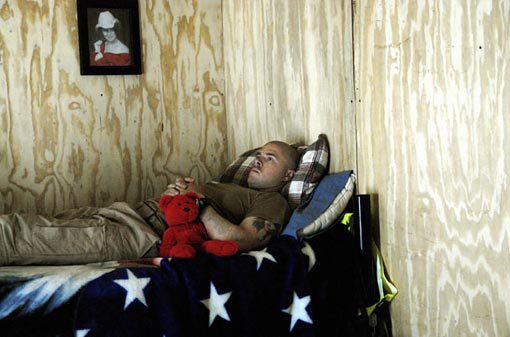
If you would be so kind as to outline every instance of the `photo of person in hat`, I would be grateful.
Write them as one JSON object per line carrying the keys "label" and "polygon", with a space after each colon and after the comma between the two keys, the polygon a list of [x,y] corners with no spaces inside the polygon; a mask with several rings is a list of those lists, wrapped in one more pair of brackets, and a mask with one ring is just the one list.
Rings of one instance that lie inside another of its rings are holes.
{"label": "photo of person in hat", "polygon": [[95,26],[96,31],[100,34],[100,39],[96,41],[93,45],[94,50],[91,54],[90,60],[90,64],[94,66],[127,66],[131,64],[129,48],[122,42],[118,38],[118,31],[120,28],[120,21],[109,11],[103,11],[99,13],[97,24]]}

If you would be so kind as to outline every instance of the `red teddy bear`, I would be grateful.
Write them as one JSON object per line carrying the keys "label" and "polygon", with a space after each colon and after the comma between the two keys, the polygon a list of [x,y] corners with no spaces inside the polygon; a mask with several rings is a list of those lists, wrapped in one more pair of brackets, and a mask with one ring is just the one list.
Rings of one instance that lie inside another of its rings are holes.
{"label": "red teddy bear", "polygon": [[198,249],[217,256],[228,256],[236,254],[239,250],[238,244],[231,240],[210,240],[203,224],[198,221],[199,209],[197,203],[200,198],[195,192],[189,192],[183,195],[177,195],[173,196],[165,195],[159,199],[159,206],[164,213],[169,227],[164,231],[160,254],[163,257],[170,257],[191,258],[195,256]]}

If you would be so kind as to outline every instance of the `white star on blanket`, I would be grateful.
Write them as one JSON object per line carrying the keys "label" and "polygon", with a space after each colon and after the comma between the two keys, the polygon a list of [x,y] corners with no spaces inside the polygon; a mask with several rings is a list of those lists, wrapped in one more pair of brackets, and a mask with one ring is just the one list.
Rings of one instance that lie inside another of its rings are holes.
{"label": "white star on blanket", "polygon": [[251,251],[243,255],[250,255],[254,257],[256,259],[257,263],[257,268],[256,268],[258,271],[260,267],[263,260],[263,259],[267,259],[276,263],[276,261],[274,257],[269,253],[267,253],[267,248],[262,249],[264,250],[256,251]]}
{"label": "white star on blanket", "polygon": [[78,329],[80,330],[76,330],[75,336],[78,337],[85,337],[88,333],[91,330],[89,329]]}
{"label": "white star on blanket", "polygon": [[126,290],[126,296],[125,300],[124,309],[125,309],[133,302],[137,299],[143,304],[147,307],[145,296],[143,290],[148,284],[152,280],[149,278],[138,278],[127,268],[128,279],[113,280],[114,282]]}
{"label": "white star on blanket", "polygon": [[287,309],[281,310],[291,315],[291,320],[290,330],[291,332],[298,320],[308,323],[313,324],[313,322],[306,310],[306,306],[307,307],[311,300],[310,296],[305,296],[300,299],[294,291],[293,301]]}
{"label": "white star on blanket", "polygon": [[230,318],[226,310],[225,305],[232,293],[232,292],[225,293],[220,295],[217,291],[213,283],[210,281],[210,298],[201,301],[209,310],[209,326],[211,326],[216,317],[219,316],[223,318],[228,321],[230,321]]}
{"label": "white star on blanket", "polygon": [[76,310],[75,337],[87,337],[91,335],[106,336],[116,332],[120,336],[175,336],[179,335],[194,336],[204,335],[208,330],[219,336],[240,336],[239,329],[256,326],[256,331],[247,331],[245,335],[272,336],[275,331],[267,323],[277,324],[279,332],[307,336],[314,335],[316,331],[315,305],[311,300],[308,269],[312,265],[314,269],[320,267],[316,247],[282,238],[282,248],[273,249],[273,245],[261,250],[224,258],[199,253],[194,259],[161,259],[160,268],[128,268],[116,269],[88,283],[80,293],[79,306]]}

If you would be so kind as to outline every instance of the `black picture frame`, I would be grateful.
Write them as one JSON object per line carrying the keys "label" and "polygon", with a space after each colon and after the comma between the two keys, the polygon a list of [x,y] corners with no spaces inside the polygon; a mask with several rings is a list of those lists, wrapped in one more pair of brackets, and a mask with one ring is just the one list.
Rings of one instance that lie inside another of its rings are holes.
{"label": "black picture frame", "polygon": [[[81,75],[118,75],[141,74],[142,70],[138,0],[77,0],[78,31],[79,37],[80,71]],[[112,38],[111,31],[115,31],[114,42],[110,40]],[[110,52],[103,48],[111,48]],[[101,53],[96,57],[96,51]]]}

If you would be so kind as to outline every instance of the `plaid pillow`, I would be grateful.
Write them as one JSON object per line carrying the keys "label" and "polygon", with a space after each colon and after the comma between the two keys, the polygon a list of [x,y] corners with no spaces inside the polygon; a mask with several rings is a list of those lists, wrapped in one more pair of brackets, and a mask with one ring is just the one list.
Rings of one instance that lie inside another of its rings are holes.
{"label": "plaid pillow", "polygon": [[[329,162],[329,144],[326,135],[320,134],[315,142],[307,146],[292,145],[298,150],[300,157],[298,168],[294,177],[291,181],[284,186],[282,193],[287,199],[292,208],[303,206],[309,199],[314,189],[322,178],[327,173]],[[250,170],[254,166],[257,153],[261,147],[244,152],[224,170],[215,180],[221,182],[238,184],[242,186],[247,186],[247,180]]]}
{"label": "plaid pillow", "polygon": [[252,149],[243,153],[233,162],[226,168],[224,172],[219,175],[215,180],[216,181],[224,183],[234,183],[243,186],[247,187],[247,181],[249,173],[252,167],[254,167],[257,154],[261,147],[257,147],[259,148]]}
{"label": "plaid pillow", "polygon": [[320,134],[315,142],[301,149],[303,153],[300,157],[298,168],[294,177],[283,189],[282,193],[287,199],[291,208],[301,207],[305,205],[309,200],[315,188],[327,172],[329,167],[329,144],[326,135]]}

